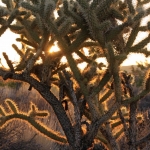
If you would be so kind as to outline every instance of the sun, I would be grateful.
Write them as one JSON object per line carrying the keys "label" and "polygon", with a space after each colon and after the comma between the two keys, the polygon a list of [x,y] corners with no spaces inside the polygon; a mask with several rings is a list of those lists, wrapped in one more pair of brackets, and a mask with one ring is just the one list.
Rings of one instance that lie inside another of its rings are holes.
{"label": "sun", "polygon": [[55,41],[52,47],[50,48],[49,52],[51,53],[55,52],[60,51],[60,49],[57,44],[59,42]]}

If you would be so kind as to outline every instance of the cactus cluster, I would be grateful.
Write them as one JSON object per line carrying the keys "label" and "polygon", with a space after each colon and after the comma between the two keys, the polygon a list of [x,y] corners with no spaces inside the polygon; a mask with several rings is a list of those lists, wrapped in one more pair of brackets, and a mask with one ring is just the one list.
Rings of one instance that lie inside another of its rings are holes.
{"label": "cactus cluster", "polygon": [[[109,149],[120,150],[117,140],[124,134],[125,138],[130,150],[137,149],[139,143],[137,138],[136,127],[139,117],[137,117],[137,102],[143,97],[150,92],[150,75],[146,76],[144,89],[138,95],[134,93],[131,81],[132,75],[120,71],[120,66],[130,53],[140,53],[149,56],[149,52],[146,47],[150,40],[150,34],[139,42],[134,44],[139,32],[149,32],[149,21],[146,26],[141,26],[142,19],[150,14],[150,8],[144,8],[144,4],[148,4],[148,0],[137,0],[134,6],[134,0],[105,0],[101,1],[95,0],[28,0],[2,0],[6,7],[0,7],[0,37],[4,34],[7,29],[21,36],[15,40],[21,43],[22,47],[18,49],[17,44],[13,44],[12,47],[20,57],[17,63],[12,62],[9,58],[6,53],[2,53],[9,67],[8,69],[0,67],[0,75],[5,80],[10,79],[19,80],[30,84],[29,90],[35,88],[53,109],[63,129],[65,136],[59,134],[52,130],[48,129],[40,123],[36,121],[36,117],[43,117],[47,116],[47,112],[42,112],[32,103],[29,113],[22,113],[17,106],[12,100],[7,100],[6,103],[9,107],[12,113],[6,113],[4,107],[0,106],[1,122],[1,127],[10,120],[16,118],[21,119],[26,121],[39,131],[57,142],[68,144],[70,148],[74,150],[97,149],[97,147],[104,148],[103,144]],[[52,86],[58,86],[59,92],[57,97],[50,91]],[[50,53],[51,48],[57,42],[60,51]],[[109,66],[105,66],[102,62],[96,60],[105,56]],[[78,64],[87,62],[87,67],[83,70],[79,69]],[[73,112],[73,119],[71,120],[68,114],[69,110]],[[67,59],[67,63],[63,63],[61,59],[64,55]],[[82,48],[87,48],[89,54],[88,57]],[[73,53],[77,54],[79,58],[74,58]],[[127,107],[127,111],[123,112],[123,107]],[[116,130],[116,127],[120,127],[120,130]],[[101,69],[104,65],[106,69]]]}
{"label": "cactus cluster", "polygon": [[38,109],[35,104],[31,103],[30,106],[30,110],[28,112],[24,112],[20,111],[17,105],[14,101],[10,99],[6,99],[5,102],[10,111],[8,113],[5,108],[5,107],[1,105],[0,108],[0,125],[2,129],[9,121],[10,121],[14,119],[19,119],[23,120],[27,122],[31,125],[41,133],[45,135],[53,140],[56,140],[57,142],[66,143],[67,141],[65,137],[59,133],[57,133],[51,129],[49,129],[43,124],[37,120],[35,119],[38,117],[48,117],[49,113],[48,111],[42,111],[38,110]]}

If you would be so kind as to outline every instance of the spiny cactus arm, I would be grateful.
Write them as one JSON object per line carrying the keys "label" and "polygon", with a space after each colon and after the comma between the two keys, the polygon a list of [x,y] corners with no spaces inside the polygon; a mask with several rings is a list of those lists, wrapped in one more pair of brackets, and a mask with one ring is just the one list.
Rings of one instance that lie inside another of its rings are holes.
{"label": "spiny cactus arm", "polygon": [[[110,150],[112,150],[110,144],[107,139],[102,133],[99,129],[98,132],[96,136],[96,139],[98,139],[106,145],[109,149]],[[91,116],[87,110],[85,110],[84,114],[89,120],[93,120],[91,118]]]}
{"label": "spiny cactus arm", "polygon": [[39,111],[37,107],[34,103],[30,102],[30,111],[28,113],[29,116],[33,118],[38,117],[43,117],[43,118],[48,116],[50,114],[46,111]]}
{"label": "spiny cactus arm", "polygon": [[117,35],[119,35],[125,28],[126,27],[130,26],[129,25],[128,21],[127,21],[123,23],[122,24],[110,29],[110,30],[105,33],[105,38],[107,42],[114,40],[116,37],[117,39]]}
{"label": "spiny cactus arm", "polygon": [[105,137],[101,132],[100,130],[99,130],[96,136],[96,139],[100,140],[103,144],[104,143],[109,150],[112,150],[110,143],[109,143],[107,138],[105,138]]}
{"label": "spiny cactus arm", "polygon": [[3,51],[3,55],[6,61],[8,66],[9,66],[11,72],[14,72],[14,68],[12,64],[11,60],[9,60],[8,55],[4,52]]}
{"label": "spiny cactus arm", "polygon": [[108,112],[100,117],[100,119],[96,120],[98,121],[92,122],[91,126],[90,131],[88,131],[86,135],[84,137],[85,142],[85,146],[90,145],[92,144],[93,140],[95,137],[98,131],[100,126],[104,123],[111,118],[111,117],[121,105],[121,103],[115,102],[111,108],[110,108]]}
{"label": "spiny cactus arm", "polygon": [[107,84],[110,79],[112,75],[110,74],[108,70],[107,69],[103,77],[99,83],[98,86],[97,86],[93,89],[92,89],[90,97],[92,100],[92,96],[93,97],[101,91],[106,84],[106,82]]}
{"label": "spiny cactus arm", "polygon": [[150,41],[150,33],[148,36],[141,41],[135,45],[133,47],[129,48],[129,52],[136,52],[137,50],[137,52],[146,46]]}
{"label": "spiny cactus arm", "polygon": [[125,119],[123,113],[122,115],[121,109],[118,109],[118,112],[121,122],[123,125],[124,132],[127,139],[128,141],[129,139],[129,135],[128,128],[126,123],[127,119]]}
{"label": "spiny cactus arm", "polygon": [[64,21],[63,22],[60,26],[59,29],[59,33],[62,37],[68,34],[69,31],[73,22],[74,21],[70,18],[69,18]]}
{"label": "spiny cactus arm", "polygon": [[109,119],[110,119],[112,115],[116,112],[116,110],[120,108],[121,104],[117,102],[115,102],[109,110],[98,120],[97,120],[96,124],[98,124],[100,126],[104,123]]}
{"label": "spiny cactus arm", "polygon": [[[30,14],[26,11],[24,10],[23,10],[24,11],[19,11],[19,15],[22,16],[24,16],[25,19],[26,15]],[[14,26],[15,28],[15,23]],[[16,8],[18,8],[17,6]],[[17,23],[16,22],[16,24],[17,24]],[[12,24],[12,26],[13,26],[13,25]],[[17,27],[17,26],[16,25],[16,27]]]}
{"label": "spiny cactus arm", "polygon": [[[110,120],[107,121],[103,124],[106,126],[102,127],[101,125],[100,129],[104,128],[103,129],[103,131],[104,131],[109,142],[113,150],[114,149],[119,150],[118,144],[117,143],[112,133],[112,129],[111,125]],[[99,105],[101,106],[101,114],[104,115],[105,114],[104,110],[105,112],[104,105],[103,104]]]}
{"label": "spiny cactus arm", "polygon": [[86,88],[84,83],[83,80],[83,76],[82,76],[80,71],[77,66],[76,62],[73,57],[73,56],[69,54],[70,55],[66,55],[67,60],[73,73],[75,78],[79,84],[81,89],[81,91],[84,95],[85,96],[89,95],[88,94],[87,88]]}
{"label": "spiny cactus arm", "polygon": [[144,80],[144,84],[145,90],[148,90],[149,92],[150,88],[150,70],[148,69],[145,76]]}
{"label": "spiny cactus arm", "polygon": [[66,86],[68,89],[72,98],[72,102],[74,106],[74,110],[75,124],[74,128],[75,132],[75,141],[76,139],[75,143],[75,147],[79,149],[80,148],[81,136],[81,123],[80,110],[78,104],[77,98],[75,94],[75,92],[73,88],[73,84],[71,80],[70,81],[70,77],[68,73],[64,70],[63,69],[63,73],[65,77],[66,81],[65,84],[66,82]]}
{"label": "spiny cactus arm", "polygon": [[42,51],[43,51],[45,46],[47,42],[48,36],[47,36],[43,38],[42,38],[41,42],[38,48],[36,53],[31,59],[31,61],[30,59],[27,65],[25,70],[24,71],[25,73],[29,73],[33,67],[36,61],[42,53]]}
{"label": "spiny cactus arm", "polygon": [[[63,38],[59,38],[60,36],[65,36],[63,35],[67,34],[68,31],[71,27],[72,20],[70,19],[67,20],[67,22],[65,18],[64,20],[65,22],[62,24],[61,22],[61,27],[60,25],[58,32],[55,25],[53,23],[53,28],[56,30],[54,34],[56,35],[48,42],[46,50],[49,50],[51,46],[52,46],[55,41],[56,40],[60,41],[61,42],[62,42],[66,43],[65,46],[67,46],[67,43],[64,41],[61,39]],[[72,45],[71,43],[72,47],[70,47],[68,51],[71,53],[75,51],[76,44],[75,46],[75,44],[79,43],[80,45],[79,41],[83,42],[82,41],[82,38],[84,42],[86,36],[86,38],[87,38],[86,34],[81,31],[81,35],[80,33],[75,41],[73,41]],[[52,52],[51,56],[52,55],[57,55],[53,57],[58,57],[62,55],[64,53],[61,51],[57,52],[56,54],[56,52],[53,54]],[[68,30],[66,30],[64,31],[65,27],[66,28],[66,24],[68,27],[67,26]],[[47,28],[48,28],[48,27],[46,24]],[[58,38],[60,39],[58,40]]]}
{"label": "spiny cactus arm", "polygon": [[1,116],[5,116],[6,115],[6,111],[5,111],[4,107],[0,106],[0,114]]}
{"label": "spiny cactus arm", "polygon": [[138,101],[147,95],[150,91],[150,89],[148,90],[144,90],[139,94],[131,98],[124,100],[121,102],[122,106],[128,106],[130,103]]}
{"label": "spiny cactus arm", "polygon": [[[113,129],[119,126],[120,125],[122,125],[122,121],[118,120],[120,121],[117,121],[113,123],[111,123],[111,125],[112,129]],[[125,119],[126,123],[128,120],[129,119]],[[124,129],[124,131],[125,131],[125,130]]]}
{"label": "spiny cactus arm", "polygon": [[140,53],[145,55],[147,58],[150,54],[150,51],[146,48],[142,49],[141,49],[136,52],[136,53]]}
{"label": "spiny cactus arm", "polygon": [[114,50],[112,44],[110,43],[109,42],[106,46],[108,54],[108,58],[107,58],[109,65],[111,74],[113,75],[114,83],[114,90],[116,101],[121,101],[122,97],[121,84],[119,73],[119,64],[117,60],[115,58]]}
{"label": "spiny cactus arm", "polygon": [[[44,15],[42,17],[46,20],[51,16],[52,16],[54,9],[55,11],[56,5],[54,1],[45,1],[45,3],[43,2],[45,4],[42,4],[42,2],[40,7],[44,7],[44,12],[42,12],[40,13]],[[45,6],[42,6],[43,5]],[[41,8],[41,10],[42,10],[42,9]]]}
{"label": "spiny cactus arm", "polygon": [[111,20],[106,20],[102,22],[99,24],[97,31],[98,30],[99,30],[103,32],[107,32],[111,27],[112,25],[110,21]]}
{"label": "spiny cactus arm", "polygon": [[96,9],[96,13],[98,17],[102,20],[105,20],[106,16],[108,16],[108,15],[110,8],[110,7],[114,0],[104,0],[106,1],[101,1],[99,5]]}
{"label": "spiny cactus arm", "polygon": [[65,83],[66,89],[67,87],[69,91],[72,98],[72,102],[74,106],[75,111],[74,109],[75,113],[74,111],[75,115],[75,119],[76,121],[75,122],[79,124],[80,124],[80,120],[81,120],[80,116],[77,116],[81,113],[78,111],[80,111],[78,106],[78,102],[77,98],[75,94],[75,92],[73,88],[73,82],[71,81],[69,73],[65,70],[63,70],[63,72],[65,79]]}
{"label": "spiny cactus arm", "polygon": [[129,144],[130,142],[129,148],[130,150],[135,149],[136,149],[136,143],[135,145],[136,141],[137,133],[137,127],[136,129],[137,125],[136,121],[137,123],[136,116],[137,102],[132,102],[134,103],[130,103],[130,107],[129,118],[129,127],[128,131],[129,135]]}
{"label": "spiny cactus arm", "polygon": [[[111,117],[111,120],[114,120],[119,119],[119,116],[117,115],[115,115]],[[129,115],[129,113],[127,113],[123,114],[124,117],[128,117]]]}
{"label": "spiny cactus arm", "polygon": [[7,30],[7,26],[1,26],[0,31],[0,36]]}
{"label": "spiny cactus arm", "polygon": [[[58,39],[58,45],[60,48],[63,54],[64,53],[65,54],[69,64],[71,63],[69,61],[71,60],[72,62],[72,57],[69,53],[69,49],[70,50],[68,47],[66,42],[62,39],[58,30],[57,29],[57,28],[54,23],[50,20],[49,19],[47,23],[44,22],[46,27],[48,30],[52,30],[55,35],[56,39],[57,41]],[[78,67],[75,67],[75,71],[76,69]],[[72,68],[70,65],[71,69],[72,69]],[[60,53],[59,54],[60,56]],[[76,64],[72,63],[75,64],[73,66]]]}
{"label": "spiny cactus arm", "polygon": [[31,59],[33,57],[33,53],[30,52],[30,49],[28,49],[25,53],[23,57],[21,58],[20,63],[16,66],[15,67],[15,71],[23,71],[25,68],[27,64]]}
{"label": "spiny cactus arm", "polygon": [[[69,50],[72,49],[76,49],[77,46],[75,45],[78,44],[78,45],[82,43],[84,39],[88,37],[83,35],[85,34],[83,34],[81,31],[82,35],[82,36],[76,39],[74,43],[71,45],[74,45],[74,47],[71,47],[71,46],[68,48],[65,42],[59,35],[58,31],[55,26],[52,22],[53,21],[48,21],[50,22],[46,25],[49,25],[51,28],[52,26],[52,28],[57,40],[58,40],[59,44],[58,42],[60,49],[61,47],[61,49],[65,54],[68,62],[73,73],[75,77],[75,78],[79,84],[82,92],[84,95],[85,96],[87,97],[88,93],[87,89],[82,80],[83,77],[82,76],[79,70],[75,61],[72,56],[72,55],[69,54]],[[89,102],[90,111],[93,112],[92,115],[95,116],[95,106],[94,106],[89,98],[87,98],[88,104]],[[85,38],[80,38],[83,37]]]}
{"label": "spiny cactus arm", "polygon": [[65,14],[66,14],[71,17],[72,17],[72,18],[77,25],[79,27],[83,27],[84,24],[82,23],[84,23],[83,18],[82,18],[77,14],[74,12],[69,10],[66,12],[65,10]]}
{"label": "spiny cactus arm", "polygon": [[[149,9],[144,10],[142,7],[134,17],[133,20],[135,23],[139,23],[137,22],[141,21],[142,18],[145,17],[149,14],[149,10],[148,12]],[[133,25],[134,25],[134,24],[133,23]]]}
{"label": "spiny cactus arm", "polygon": [[[36,14],[36,17],[35,20],[32,22],[31,26],[34,26],[34,24],[35,24],[35,27],[37,25],[38,28],[38,27],[40,32],[41,32],[41,34],[44,36],[44,34],[46,32],[47,34],[49,34],[49,31],[47,31],[47,29],[46,29],[42,20],[41,17],[39,16],[39,14]],[[34,29],[34,27],[31,28]],[[41,14],[42,15],[42,14]],[[34,23],[35,22],[35,23]]]}
{"label": "spiny cactus arm", "polygon": [[80,33],[79,32],[76,38],[68,48],[68,52],[75,52],[79,50],[82,44],[83,42],[84,44],[84,40],[85,42],[88,37],[88,35],[87,30],[83,29],[82,29]]}
{"label": "spiny cactus arm", "polygon": [[129,36],[128,40],[126,44],[125,51],[129,52],[129,48],[133,45],[133,43],[135,40],[139,31],[139,27],[140,23],[137,23],[132,30]]}
{"label": "spiny cactus arm", "polygon": [[17,20],[25,27],[26,31],[27,39],[29,39],[29,41],[31,41],[36,44],[39,44],[40,42],[39,36],[38,35],[31,27],[31,26],[28,21],[23,19],[24,18],[18,17]]}
{"label": "spiny cactus arm", "polygon": [[41,2],[37,2],[39,8],[39,12],[37,13],[41,14],[42,18],[44,17],[44,12],[43,14],[46,3],[46,1],[39,1]]}
{"label": "spiny cactus arm", "polygon": [[21,58],[22,56],[23,58],[24,54],[21,50],[20,51],[17,45],[13,44],[12,45],[12,46],[19,56],[20,55]]}
{"label": "spiny cactus arm", "polygon": [[19,10],[17,9],[13,9],[8,19],[7,20],[7,26],[9,26],[19,14]]}
{"label": "spiny cactus arm", "polygon": [[8,26],[11,31],[17,34],[19,34],[23,32],[24,31],[24,27],[20,25],[17,25],[13,24],[15,25],[10,25]]}
{"label": "spiny cactus arm", "polygon": [[116,149],[117,150],[118,148],[118,144],[117,144],[115,139],[112,133],[112,128],[111,123],[112,122],[108,121],[103,124],[106,126],[101,126],[100,129],[109,142],[109,143],[111,146],[110,150],[111,149]]}
{"label": "spiny cactus arm", "polygon": [[135,14],[135,10],[133,5],[133,1],[131,0],[126,0],[130,13],[133,15]]}
{"label": "spiny cactus arm", "polygon": [[[62,127],[67,138],[68,143],[73,147],[74,147],[74,141],[75,141],[74,137],[74,133],[73,128],[67,115],[61,103],[53,94],[49,89],[50,88],[44,85],[46,84],[42,84],[30,76],[26,74],[21,74],[13,73],[11,77],[11,79],[23,81],[28,83],[38,91],[42,96],[52,107]],[[4,77],[6,75],[4,74],[8,74],[10,72],[0,69],[0,76]]]}
{"label": "spiny cactus arm", "polygon": [[[105,146],[106,144],[109,149],[109,150],[113,149],[110,147],[112,147],[110,143],[108,141],[108,137],[106,136],[105,135],[102,131],[101,133],[101,130],[98,130],[98,132],[96,136],[96,139],[98,139],[102,142],[105,143]],[[97,104],[97,109],[98,107],[100,114],[99,112],[99,116],[102,116],[104,113],[104,108],[102,107],[105,107],[101,104],[99,104],[98,98],[100,98],[96,95],[93,99],[93,101],[95,101],[96,106]],[[92,120],[91,116],[87,113],[89,113],[87,110],[87,112],[83,114],[90,120]],[[87,134],[90,130],[90,125],[87,131]],[[103,128],[102,125],[101,128]]]}
{"label": "spiny cactus arm", "polygon": [[81,2],[79,0],[79,8],[83,17],[86,21],[86,23],[89,29],[88,29],[90,33],[91,38],[95,40],[99,40],[98,41],[103,48],[104,45],[104,39],[103,32],[100,30],[98,30],[98,19],[94,10],[90,9],[88,3],[87,6]]}
{"label": "spiny cactus arm", "polygon": [[55,23],[55,22],[50,19],[50,17],[46,22],[42,17],[41,19],[43,22],[48,31],[50,31],[54,34],[56,39],[60,45],[59,45],[61,49],[68,47],[67,46],[66,42],[63,40],[59,32],[58,28]]}
{"label": "spiny cactus arm", "polygon": [[16,41],[21,42],[25,44],[34,48],[37,48],[37,44],[34,43],[24,39],[18,38],[16,38]]}
{"label": "spiny cactus arm", "polygon": [[[8,27],[14,20],[18,15],[19,14],[19,10],[15,9],[10,13],[10,14],[7,20],[4,25],[1,26],[0,31],[0,36],[6,31]],[[7,15],[6,13],[5,15]]]}
{"label": "spiny cactus arm", "polygon": [[1,5],[0,9],[1,13],[0,12],[0,17],[2,17],[6,16],[10,14],[10,12],[6,7],[2,7]]}
{"label": "spiny cactus arm", "polygon": [[6,99],[5,102],[6,104],[13,113],[16,114],[19,112],[18,109],[18,108],[17,104],[13,101],[9,99]]}
{"label": "spiny cactus arm", "polygon": [[94,0],[91,2],[90,9],[95,9],[97,7],[99,7],[97,6],[101,3],[100,2],[99,0]]}
{"label": "spiny cactus arm", "polygon": [[[63,104],[64,96],[65,92],[64,87],[66,88],[68,88],[64,86],[66,86],[65,81],[65,79],[63,75],[62,76],[62,72],[58,72],[59,78],[59,99]],[[67,101],[66,104],[68,105]],[[71,96],[67,96],[69,97]],[[72,98],[70,98],[70,99],[71,99]]]}
{"label": "spiny cactus arm", "polygon": [[57,142],[66,143],[67,143],[67,139],[65,137],[54,131],[45,127],[43,124],[37,121],[33,118],[24,113],[18,113],[20,112],[12,114],[7,114],[4,116],[0,117],[0,128],[1,128],[6,125],[6,123],[11,121],[15,119],[18,119],[23,120],[27,122],[31,125],[39,132],[43,134],[48,137]]}
{"label": "spiny cactus arm", "polygon": [[[87,39],[88,35],[86,30],[84,28],[77,36],[75,40],[74,40],[71,44],[67,49],[66,41],[64,44],[65,48],[64,46],[65,52],[66,50],[68,54],[70,54],[79,50],[80,48],[81,50],[81,46],[80,45]],[[63,55],[65,53],[63,51],[59,51],[57,52],[49,54],[52,56],[50,57],[59,57]],[[46,49],[49,49],[52,45],[54,41],[54,39],[50,40],[52,41],[49,41]],[[63,46],[59,45],[61,49],[61,47]],[[61,38],[60,41],[62,41]]]}
{"label": "spiny cactus arm", "polygon": [[113,90],[112,89],[108,90],[105,94],[104,92],[104,96],[103,94],[99,101],[101,103],[102,103],[108,99],[109,97],[110,99],[111,94],[112,96]]}
{"label": "spiny cactus arm", "polygon": [[[84,78],[85,78],[85,84],[88,85],[89,82],[92,80],[93,76],[95,76],[96,75],[96,70],[97,70],[97,63],[95,61],[92,61],[91,63],[87,64],[86,68],[83,70],[82,74],[83,74]],[[98,77],[97,78],[98,78]],[[98,79],[97,79],[98,80]],[[93,88],[93,87],[92,88]],[[91,91],[91,90],[90,90]]]}
{"label": "spiny cactus arm", "polygon": [[91,100],[90,96],[89,98],[88,95],[88,91],[86,86],[84,82],[83,81],[83,77],[80,72],[74,59],[72,56],[73,55],[70,55],[66,54],[66,57],[70,67],[73,73],[75,78],[80,86],[81,91],[85,97],[86,100],[89,106],[90,110],[91,113],[93,117],[91,118],[94,120],[99,117],[98,112],[96,112],[96,107]]}
{"label": "spiny cactus arm", "polygon": [[32,11],[34,13],[39,13],[39,8],[36,6],[29,4],[29,2],[21,2],[20,5],[21,6],[26,9]]}
{"label": "spiny cactus arm", "polygon": [[[69,19],[70,17],[72,20],[72,16],[71,18],[69,15],[67,15],[67,16],[66,16],[63,11],[66,11],[66,9],[65,9],[63,7],[59,8],[59,10],[57,12],[59,17],[55,20],[55,24],[59,27],[67,18],[67,17],[68,16]],[[69,29],[69,34],[75,33],[74,32],[78,29],[80,28],[76,26],[72,26],[70,30]],[[65,7],[65,6],[64,5],[64,7]],[[74,25],[75,25],[75,24],[74,23]]]}
{"label": "spiny cactus arm", "polygon": [[148,16],[150,13],[150,7],[146,9],[144,15],[144,17]]}
{"label": "spiny cactus arm", "polygon": [[[0,18],[0,24],[1,26],[5,26],[6,24],[6,20],[4,18]],[[0,10],[1,12],[1,8]]]}
{"label": "spiny cactus arm", "polygon": [[[137,114],[137,102],[132,102],[131,104],[130,102],[129,115],[129,121],[128,136],[129,134],[128,139],[130,144],[129,147],[130,150],[135,149],[136,149],[136,144],[135,146],[137,134],[137,128],[136,130],[137,125],[136,114],[137,116],[136,112]],[[124,76],[126,85],[129,91],[129,93],[130,97],[134,97],[133,89],[129,81],[128,79],[127,81],[125,74]]]}
{"label": "spiny cactus arm", "polygon": [[122,129],[119,129],[121,130],[114,134],[114,136],[117,140],[124,131],[123,127]]}
{"label": "spiny cactus arm", "polygon": [[114,7],[113,6],[110,10],[110,14],[116,19],[123,21],[124,21],[125,17],[123,16],[122,12],[121,12]]}
{"label": "spiny cactus arm", "polygon": [[142,0],[144,1],[138,0],[138,4],[137,2],[138,6],[141,6],[148,3],[150,1],[148,0]]}
{"label": "spiny cactus arm", "polygon": [[77,0],[77,1],[83,9],[88,9],[89,7],[89,5],[87,1],[85,0]]}
{"label": "spiny cactus arm", "polygon": [[112,148],[112,149],[119,150],[119,146],[116,141],[115,137],[113,136],[111,126],[109,121],[105,123],[105,125],[107,136],[109,140],[110,144]]}
{"label": "spiny cactus arm", "polygon": [[[141,26],[137,29],[140,29],[138,30],[144,32],[148,30],[149,30],[149,26],[148,28],[149,25],[145,26]],[[149,23],[148,22],[148,24],[149,24]]]}
{"label": "spiny cactus arm", "polygon": [[92,60],[87,58],[87,56],[85,56],[82,52],[78,51],[76,51],[76,54],[85,62],[90,63],[88,64],[92,63]]}
{"label": "spiny cactus arm", "polygon": [[3,3],[6,4],[7,8],[10,10],[14,9],[13,8],[13,4],[12,0],[7,1],[9,0],[2,0]]}

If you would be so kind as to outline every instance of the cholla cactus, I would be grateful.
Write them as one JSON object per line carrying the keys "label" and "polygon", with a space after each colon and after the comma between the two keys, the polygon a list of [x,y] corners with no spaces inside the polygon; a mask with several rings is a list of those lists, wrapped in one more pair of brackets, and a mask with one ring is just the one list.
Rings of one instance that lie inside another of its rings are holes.
{"label": "cholla cactus", "polygon": [[[65,137],[43,127],[36,122],[36,116],[44,117],[47,114],[38,110],[33,103],[28,114],[22,114],[17,107],[15,103],[11,101],[6,101],[13,114],[7,114],[4,108],[0,106],[1,122],[1,126],[9,120],[16,118],[23,119],[27,121],[39,131],[57,142],[61,142],[69,145],[70,149],[79,150],[104,148],[103,144],[108,149],[120,150],[117,140],[124,132],[130,150],[137,149],[138,145],[143,142],[138,142],[136,130],[137,116],[137,101],[150,92],[149,83],[149,76],[146,80],[145,88],[138,95],[134,95],[129,75],[120,71],[120,66],[130,53],[142,53],[149,57],[149,52],[145,48],[150,40],[150,34],[139,42],[134,44],[136,37],[140,31],[149,32],[149,22],[144,26],[140,25],[142,19],[150,14],[150,8],[144,8],[144,4],[148,4],[148,0],[137,0],[135,5],[133,0],[105,0],[101,1],[95,0],[50,0],[1,0],[6,6],[0,8],[0,37],[8,29],[15,33],[21,35],[16,40],[22,44],[21,50],[15,44],[11,45],[20,57],[17,64],[13,63],[5,52],[3,55],[10,69],[0,68],[0,75],[5,80],[9,79],[20,80],[30,84],[30,89],[35,88],[52,107],[60,123],[65,134]],[[105,57],[108,63],[107,70],[102,70],[103,63],[95,61],[100,57]],[[56,98],[50,89],[54,85],[58,86],[60,95]],[[50,53],[50,48],[57,43],[60,50],[56,52]],[[84,62],[88,64],[84,71],[79,69],[78,64]],[[68,116],[68,112],[73,106],[73,120]],[[128,107],[128,112],[122,113],[122,106]],[[61,61],[63,56],[67,58],[67,64]],[[77,60],[72,54],[75,53],[80,57]],[[87,48],[89,55],[84,52],[84,48]],[[114,130],[115,128],[121,126],[120,130]],[[66,70],[69,68],[68,73]]]}

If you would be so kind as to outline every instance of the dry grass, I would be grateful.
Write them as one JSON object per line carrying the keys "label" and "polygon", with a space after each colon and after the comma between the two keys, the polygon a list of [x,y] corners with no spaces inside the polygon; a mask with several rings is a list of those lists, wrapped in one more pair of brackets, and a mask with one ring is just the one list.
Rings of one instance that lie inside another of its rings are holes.
{"label": "dry grass", "polygon": [[[17,147],[20,149],[41,150],[67,150],[69,146],[63,145],[61,145],[53,141],[47,137],[43,135],[34,129],[34,128],[24,121],[18,120],[14,120],[16,121],[11,121],[6,127],[1,130],[0,137],[2,137],[0,141],[4,142],[0,144],[1,145],[0,149],[7,150],[17,150],[13,147]],[[56,116],[53,111],[52,107],[43,99],[37,91],[33,89],[30,91],[28,91],[29,84],[23,83],[20,87],[19,89],[14,86],[13,87],[5,86],[1,86],[0,89],[0,104],[6,107],[5,103],[4,105],[4,101],[7,97],[13,100],[18,104],[19,110],[27,112],[29,111],[30,102],[32,102],[37,105],[38,109],[41,110],[47,110],[50,112],[50,116],[47,118],[43,118],[37,119],[40,121],[48,127],[54,130],[59,132],[63,135],[64,133],[60,125]],[[139,139],[146,135],[148,133],[150,133],[150,121],[147,117],[147,112],[143,113],[142,111],[142,114],[144,114],[144,120],[139,123],[138,124],[137,128],[138,130],[137,139]],[[123,133],[121,137],[117,141],[120,146],[120,150],[124,150],[128,149],[128,147],[126,139]],[[150,145],[148,140],[145,144],[140,145],[139,149],[142,150],[150,150]],[[72,118],[71,117],[73,112],[69,111],[68,115],[72,121],[74,119]],[[57,91],[53,88],[53,92],[57,97]],[[114,132],[119,130],[123,127],[120,126],[120,128],[117,127],[114,131]],[[8,134],[3,134],[6,133]],[[30,148],[27,147],[29,146]]]}
{"label": "dry grass", "polygon": [[[6,104],[5,106],[4,101],[7,97],[8,98],[13,100],[18,104],[19,110],[26,112],[30,111],[29,110],[30,102],[32,102],[37,105],[38,109],[41,110],[47,110],[50,112],[50,116],[45,118],[38,118],[39,122],[40,121],[48,127],[63,134],[65,134],[64,133],[60,125],[56,116],[53,111],[52,107],[43,99],[37,91],[33,89],[30,91],[28,91],[28,89],[29,85],[24,83],[23,82],[22,86],[18,89],[6,86],[4,86],[0,87],[0,104],[4,106],[6,109]],[[37,144],[40,150],[49,150],[53,149],[57,150],[63,150],[68,149],[68,146],[58,144],[55,142],[46,137],[34,129],[34,128],[24,121],[18,120],[14,120],[16,121],[12,121],[8,124],[7,123],[7,127],[2,129],[3,131],[9,128],[8,127],[8,126],[11,128],[17,128],[16,135],[17,137],[15,141],[12,141],[10,145],[16,145],[14,144],[20,141],[25,142],[26,142],[26,146],[27,145],[32,144],[29,142],[34,136],[34,140],[33,145]],[[36,149],[34,145],[35,150],[39,150],[38,149],[37,147]],[[10,134],[12,133],[8,133],[8,135]],[[6,110],[9,111],[9,109]],[[21,133],[21,134],[18,133],[22,132]],[[18,141],[16,140],[19,139]],[[23,130],[22,128],[23,126]],[[28,144],[27,143],[28,140]]]}

